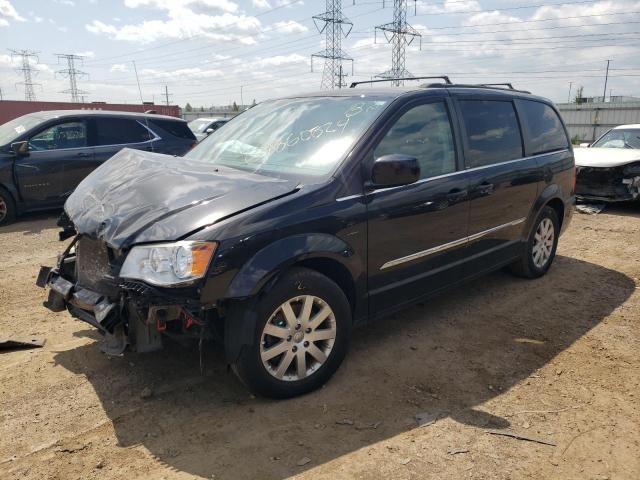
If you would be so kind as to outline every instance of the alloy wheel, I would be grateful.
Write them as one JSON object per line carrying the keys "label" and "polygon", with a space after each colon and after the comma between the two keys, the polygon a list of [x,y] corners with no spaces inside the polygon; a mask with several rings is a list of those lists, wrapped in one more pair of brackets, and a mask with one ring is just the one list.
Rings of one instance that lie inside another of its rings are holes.
{"label": "alloy wheel", "polygon": [[0,195],[0,222],[1,222],[6,218],[8,210],[7,204],[5,200]]}
{"label": "alloy wheel", "polygon": [[543,268],[549,261],[551,257],[555,238],[555,232],[554,225],[551,219],[547,218],[543,218],[538,227],[535,234],[532,251],[533,263],[538,268]]}
{"label": "alloy wheel", "polygon": [[260,342],[260,356],[264,367],[271,375],[280,380],[287,381],[296,381],[304,379],[314,373],[327,361],[335,342],[337,329],[335,315],[331,308],[325,301],[318,297],[310,295],[304,295],[292,298],[281,304],[272,314],[263,329]]}

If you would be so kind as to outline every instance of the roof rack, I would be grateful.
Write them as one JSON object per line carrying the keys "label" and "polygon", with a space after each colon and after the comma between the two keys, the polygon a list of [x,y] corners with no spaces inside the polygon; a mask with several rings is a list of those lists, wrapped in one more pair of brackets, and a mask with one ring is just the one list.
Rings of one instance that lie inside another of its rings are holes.
{"label": "roof rack", "polygon": [[505,87],[511,90],[516,90],[511,83],[483,83],[485,84],[480,84],[480,86],[487,87]]}
{"label": "roof rack", "polygon": [[443,79],[446,85],[453,85],[448,76],[427,76],[425,77],[412,77],[398,78],[384,79],[364,81],[353,82],[350,84],[350,88],[354,88],[358,85],[363,84],[369,84],[385,82],[404,81],[414,80],[433,79]]}
{"label": "roof rack", "polygon": [[435,83],[429,84],[421,85],[422,88],[447,88],[451,87],[466,88],[481,88],[501,90],[509,90],[520,93],[531,94],[531,91],[516,89],[509,83],[483,84],[448,84]]}

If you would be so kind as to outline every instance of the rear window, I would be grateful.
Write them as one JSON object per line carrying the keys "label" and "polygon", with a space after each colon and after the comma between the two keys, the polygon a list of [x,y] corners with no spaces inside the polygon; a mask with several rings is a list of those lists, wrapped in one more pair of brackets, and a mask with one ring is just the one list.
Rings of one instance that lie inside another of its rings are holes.
{"label": "rear window", "polygon": [[153,139],[153,134],[136,120],[123,118],[95,118],[96,132],[96,144],[100,146],[103,145],[116,145],[134,143],[140,143]]}
{"label": "rear window", "polygon": [[476,167],[517,159],[523,157],[522,144],[522,138],[519,125],[513,103],[509,101],[477,100],[463,100],[459,102],[466,132],[467,156],[467,166]]}
{"label": "rear window", "polygon": [[548,105],[540,102],[528,100],[519,100],[519,108],[524,118],[529,135],[529,147],[532,155],[568,148],[568,140],[561,121],[555,110]]}
{"label": "rear window", "polygon": [[174,136],[179,138],[191,140],[195,140],[195,137],[193,133],[186,122],[177,120],[175,121],[163,119],[149,119],[149,121],[152,125],[156,125],[167,132]]}

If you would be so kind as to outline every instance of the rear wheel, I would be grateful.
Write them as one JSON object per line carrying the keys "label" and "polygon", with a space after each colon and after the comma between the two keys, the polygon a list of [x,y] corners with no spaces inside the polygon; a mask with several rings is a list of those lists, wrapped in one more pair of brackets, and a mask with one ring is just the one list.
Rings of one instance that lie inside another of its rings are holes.
{"label": "rear wheel", "polygon": [[268,397],[285,398],[300,395],[321,387],[339,367],[347,351],[351,321],[350,306],[342,290],[330,279],[312,270],[295,268],[285,274],[257,303],[258,318],[253,344],[243,349],[234,369],[242,381],[254,392]]}
{"label": "rear wheel", "polygon": [[536,219],[526,244],[522,257],[515,263],[510,266],[511,271],[517,275],[529,278],[536,278],[545,274],[550,268],[555,256],[559,234],[559,221],[555,210],[547,206],[540,213]]}
{"label": "rear wheel", "polygon": [[15,205],[12,197],[7,191],[0,187],[0,226],[7,225],[13,222],[15,219],[16,212],[15,211]]}

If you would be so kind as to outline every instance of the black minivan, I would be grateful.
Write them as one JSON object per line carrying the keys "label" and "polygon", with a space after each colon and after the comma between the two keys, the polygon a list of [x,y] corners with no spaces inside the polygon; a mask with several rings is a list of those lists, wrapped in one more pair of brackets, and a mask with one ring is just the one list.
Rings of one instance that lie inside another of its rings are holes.
{"label": "black minivan", "polygon": [[173,155],[184,155],[197,141],[184,119],[161,115],[95,110],[62,110],[30,113],[0,125],[0,225],[8,224],[23,212],[48,209],[61,207],[77,185],[98,166],[125,147]]}
{"label": "black minivan", "polygon": [[575,176],[573,152],[563,123],[552,102],[528,93],[505,88],[441,83],[414,88],[352,89],[288,97],[259,104],[208,137],[182,159],[124,149],[84,180],[66,202],[60,239],[73,238],[55,267],[42,267],[37,284],[50,287],[46,306],[55,311],[66,310],[104,333],[103,352],[120,355],[128,346],[139,353],[159,349],[166,338],[218,339],[223,343],[227,362],[252,391],[272,397],[289,397],[310,391],[324,384],[343,361],[353,327],[505,265],[517,274],[531,279],[544,275],[552,264],[560,234],[569,224],[574,200]]}

